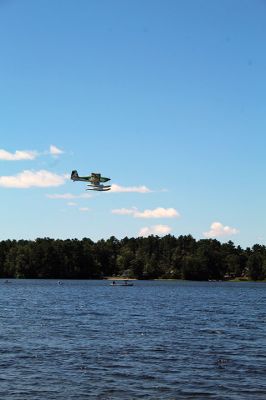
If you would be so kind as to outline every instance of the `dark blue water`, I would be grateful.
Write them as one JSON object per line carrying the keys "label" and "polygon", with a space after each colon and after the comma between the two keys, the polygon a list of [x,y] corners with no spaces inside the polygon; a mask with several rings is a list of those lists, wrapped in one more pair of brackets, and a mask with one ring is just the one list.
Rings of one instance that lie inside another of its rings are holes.
{"label": "dark blue water", "polygon": [[196,283],[172,281],[136,282],[133,287],[111,287],[107,281],[65,281],[59,286],[57,281],[39,280],[14,280],[8,284],[0,280],[0,399],[8,400],[115,399],[219,399],[237,400],[250,399],[266,399],[266,283],[223,283],[218,282]]}

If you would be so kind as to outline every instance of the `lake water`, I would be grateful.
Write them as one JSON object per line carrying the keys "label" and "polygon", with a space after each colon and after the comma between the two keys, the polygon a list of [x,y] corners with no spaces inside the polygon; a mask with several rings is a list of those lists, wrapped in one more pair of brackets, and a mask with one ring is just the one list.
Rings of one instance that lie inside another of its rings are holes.
{"label": "lake water", "polygon": [[134,399],[204,399],[253,400],[266,398],[266,283],[195,282],[165,281],[136,281],[133,287],[112,287],[108,281],[62,281],[61,286],[55,280],[11,280],[9,284],[0,279],[0,399],[9,400]]}

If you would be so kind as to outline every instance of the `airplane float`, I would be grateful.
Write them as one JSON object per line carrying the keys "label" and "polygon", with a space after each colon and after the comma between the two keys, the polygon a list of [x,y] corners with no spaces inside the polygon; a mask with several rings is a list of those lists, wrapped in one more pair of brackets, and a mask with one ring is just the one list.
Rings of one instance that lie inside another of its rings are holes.
{"label": "airplane float", "polygon": [[103,191],[107,191],[111,189],[111,185],[103,185],[102,183],[110,180],[110,178],[104,177],[102,177],[100,173],[91,173],[91,175],[87,176],[79,176],[77,171],[73,170],[71,174],[71,179],[74,181],[79,181],[88,182],[90,183],[86,186],[89,186],[89,188],[85,190]]}

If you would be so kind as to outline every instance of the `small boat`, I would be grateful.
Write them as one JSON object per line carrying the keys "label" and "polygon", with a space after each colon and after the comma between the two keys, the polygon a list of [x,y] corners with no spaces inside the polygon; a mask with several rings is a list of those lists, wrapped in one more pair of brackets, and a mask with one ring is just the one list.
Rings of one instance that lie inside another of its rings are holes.
{"label": "small boat", "polygon": [[123,287],[127,286],[125,287],[129,286],[133,286],[134,285],[133,282],[128,282],[128,280],[120,281],[115,281],[115,280],[109,285],[112,286],[125,286]]}

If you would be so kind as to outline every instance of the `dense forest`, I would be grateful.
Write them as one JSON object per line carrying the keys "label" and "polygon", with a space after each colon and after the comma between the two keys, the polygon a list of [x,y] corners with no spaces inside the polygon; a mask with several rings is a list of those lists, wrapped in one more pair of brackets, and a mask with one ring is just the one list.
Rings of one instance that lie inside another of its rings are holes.
{"label": "dense forest", "polygon": [[266,247],[257,244],[250,248],[243,249],[239,246],[235,246],[233,242],[222,243],[214,239],[208,239],[196,240],[190,235],[176,237],[168,235],[161,238],[157,236],[118,239],[111,237],[107,240],[101,240],[94,242],[87,238],[81,239],[56,240],[49,238],[39,238],[33,241],[25,240],[6,240],[0,242],[0,278],[44,278],[67,279],[101,279],[108,276],[121,276],[130,278],[145,279],[167,278],[193,280],[224,280],[238,277],[243,279],[262,280],[266,278]]}

